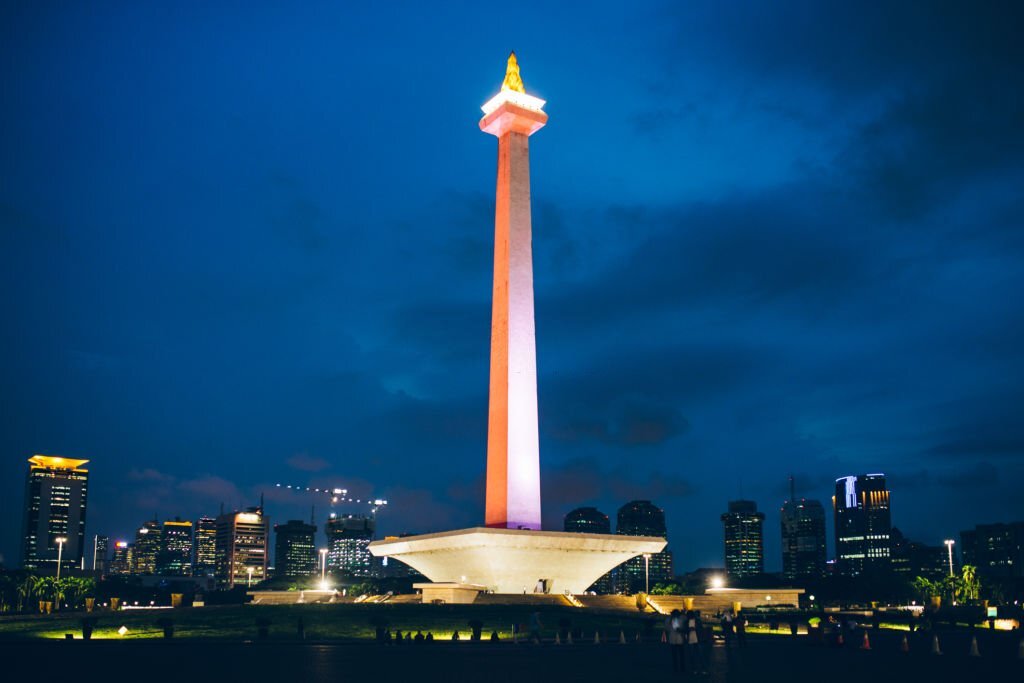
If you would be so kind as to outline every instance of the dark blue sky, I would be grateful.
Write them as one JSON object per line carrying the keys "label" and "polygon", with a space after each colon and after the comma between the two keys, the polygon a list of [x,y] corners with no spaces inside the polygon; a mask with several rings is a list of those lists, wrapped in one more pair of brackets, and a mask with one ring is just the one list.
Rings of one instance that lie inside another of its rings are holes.
{"label": "dark blue sky", "polygon": [[935,543],[974,523],[1024,518],[1024,89],[1024,44],[1018,3],[773,2],[755,3],[351,3],[159,7],[154,3],[8,3],[0,13],[0,320],[0,496],[5,500],[0,553],[16,562],[25,459],[36,452],[93,459],[89,531],[124,536],[151,514],[191,516],[267,497],[273,520],[307,515],[310,500],[273,489],[275,481],[337,485],[392,501],[379,526],[386,534],[474,525],[482,521],[496,141],[478,130],[479,106],[498,90],[508,49],[517,50],[528,91],[548,100],[549,125],[531,140],[544,523],[554,529],[572,506],[591,503],[610,513],[632,497],[650,498],[665,508],[678,569],[721,564],[721,514],[730,498],[751,497],[767,512],[767,568],[779,569],[778,512],[792,471],[800,494],[828,502],[834,477],[871,470],[889,474],[895,523],[910,537]]}

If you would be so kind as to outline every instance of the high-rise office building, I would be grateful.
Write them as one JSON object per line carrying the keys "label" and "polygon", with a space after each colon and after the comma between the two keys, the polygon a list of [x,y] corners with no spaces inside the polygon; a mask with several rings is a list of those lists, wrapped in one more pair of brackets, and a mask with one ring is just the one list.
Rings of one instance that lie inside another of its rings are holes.
{"label": "high-rise office building", "polygon": [[[648,556],[637,556],[619,565],[613,572],[616,589],[621,592],[636,593],[662,582],[671,581],[673,577],[672,554],[668,549]],[[618,510],[617,517],[616,534],[636,536],[657,536],[668,539],[664,511],[647,500],[635,500],[624,505]]]}
{"label": "high-rise office building", "polygon": [[[913,541],[905,537],[898,528],[894,527],[891,530],[890,546],[891,566],[893,573],[904,576],[908,579],[919,576],[934,580],[941,579],[949,574],[949,552],[945,545],[935,546]],[[954,571],[958,566],[954,552]]]}
{"label": "high-rise office building", "polygon": [[979,524],[972,530],[961,531],[960,550],[963,563],[975,566],[979,576],[994,578],[1013,578],[1018,579],[1024,577],[1024,522],[1011,523]]}
{"label": "high-rise office building", "polygon": [[306,577],[315,573],[317,569],[317,551],[315,543],[316,526],[304,522],[300,520],[289,520],[286,524],[275,524],[275,576],[294,577]]}
{"label": "high-rise office building", "polygon": [[231,589],[238,585],[251,586],[267,578],[269,522],[261,506],[249,508],[245,511],[222,514],[216,518],[216,537],[215,550],[217,586],[224,589]]}
{"label": "high-rise office building", "polygon": [[[563,525],[564,531],[578,533],[611,534],[610,518],[606,514],[593,507],[581,507],[573,510],[566,514]],[[600,594],[605,594],[614,592],[613,572],[610,571],[604,575],[587,589]]]}
{"label": "high-rise office building", "polygon": [[350,576],[370,576],[373,571],[373,559],[368,547],[375,535],[375,518],[357,515],[333,516],[326,523],[327,549],[327,569]]}
{"label": "high-rise office building", "polygon": [[791,497],[781,508],[781,520],[783,572],[786,579],[793,581],[823,578],[825,573],[826,561],[826,521],[824,508],[819,501],[803,499],[797,500]]}
{"label": "high-rise office building", "polygon": [[63,570],[81,565],[84,555],[88,481],[88,472],[84,467],[88,460],[63,458],[58,456],[36,455],[28,459],[29,465],[26,481],[23,528],[23,566],[27,569],[36,569],[56,573],[58,557]]}
{"label": "high-rise office building", "polygon": [[726,571],[731,577],[740,578],[762,575],[764,568],[763,537],[764,513],[758,512],[755,501],[738,500],[728,502],[728,512],[721,514],[721,520],[724,526],[724,551]]}
{"label": "high-rise office building", "polygon": [[216,534],[217,524],[216,519],[209,517],[200,517],[196,522],[194,529],[194,553],[193,576],[214,576],[216,569]]}
{"label": "high-rise office building", "polygon": [[163,522],[161,534],[161,546],[157,559],[157,573],[161,575],[174,576],[192,576],[193,526],[191,521],[185,521],[177,518]]}
{"label": "high-rise office building", "polygon": [[156,574],[157,566],[157,560],[161,547],[162,526],[156,519],[145,522],[137,531],[133,549],[133,574]]}
{"label": "high-rise office building", "polygon": [[109,538],[104,535],[94,535],[93,543],[92,562],[92,569],[101,575],[105,575],[108,571],[109,567]]}
{"label": "high-rise office building", "polygon": [[564,531],[578,533],[611,534],[610,517],[593,507],[582,507],[572,510],[564,516]]}
{"label": "high-rise office building", "polygon": [[855,576],[889,571],[891,567],[891,530],[890,493],[887,489],[884,474],[867,474],[838,478],[836,482],[833,499],[835,530],[837,571],[840,575]]}
{"label": "high-rise office building", "polygon": [[133,547],[126,541],[117,541],[114,546],[114,551],[109,570],[109,574],[123,576],[132,574],[134,566]]}

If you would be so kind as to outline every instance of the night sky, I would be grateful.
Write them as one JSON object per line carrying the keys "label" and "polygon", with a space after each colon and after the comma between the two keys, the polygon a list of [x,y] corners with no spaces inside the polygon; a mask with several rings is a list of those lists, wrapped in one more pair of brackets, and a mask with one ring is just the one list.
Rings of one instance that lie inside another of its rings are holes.
{"label": "night sky", "polygon": [[627,499],[646,498],[665,508],[677,570],[722,565],[721,514],[730,498],[752,498],[766,514],[766,569],[780,569],[779,511],[794,472],[799,495],[829,503],[835,477],[871,471],[889,475],[894,524],[915,540],[937,543],[976,523],[1024,519],[1024,25],[1020,3],[770,2],[759,3],[287,3],[178,7],[176,3],[5,3],[0,13],[0,498],[0,554],[17,565],[26,458],[37,452],[92,459],[88,532],[127,538],[145,518],[207,515],[266,497],[272,522],[309,515],[311,498],[276,489],[275,482],[339,486],[392,501],[378,522],[385,534],[480,525],[483,511],[496,140],[478,130],[479,106],[499,90],[509,49],[516,49],[528,91],[548,101],[549,125],[531,140],[544,527],[560,530],[562,514],[581,504],[613,514]]}

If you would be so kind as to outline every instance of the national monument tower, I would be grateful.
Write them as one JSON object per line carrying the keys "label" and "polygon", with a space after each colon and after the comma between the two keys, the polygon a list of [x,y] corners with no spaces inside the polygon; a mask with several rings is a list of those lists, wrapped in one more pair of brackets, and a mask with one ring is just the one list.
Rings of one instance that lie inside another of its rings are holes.
{"label": "national monument tower", "polygon": [[539,452],[529,157],[529,137],[547,123],[547,116],[542,110],[545,101],[526,94],[516,58],[513,52],[508,59],[506,75],[500,92],[482,107],[481,130],[498,137],[498,147],[490,369],[485,522],[488,527],[540,530],[541,525]]}
{"label": "national monument tower", "polygon": [[498,137],[498,145],[486,485],[485,526],[376,541],[368,546],[373,555],[397,558],[424,574],[432,583],[414,585],[423,591],[423,601],[472,602],[479,592],[582,592],[608,570],[635,556],[662,551],[667,541],[659,537],[541,531],[541,510],[529,164],[529,137],[547,123],[543,100],[526,93],[514,52],[509,56],[505,78],[499,93],[484,104],[480,130]]}

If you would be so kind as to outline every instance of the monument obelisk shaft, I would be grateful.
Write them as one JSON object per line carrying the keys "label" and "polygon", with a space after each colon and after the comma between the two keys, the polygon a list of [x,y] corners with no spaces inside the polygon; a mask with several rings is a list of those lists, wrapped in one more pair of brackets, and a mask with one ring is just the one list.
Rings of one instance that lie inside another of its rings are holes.
{"label": "monument obelisk shaft", "polygon": [[480,124],[481,129],[498,137],[493,298],[491,341],[487,471],[485,524],[490,527],[541,529],[538,421],[528,137],[546,124],[547,116],[541,110],[544,102],[525,93],[514,53],[511,54],[501,93],[484,106],[485,115]]}

